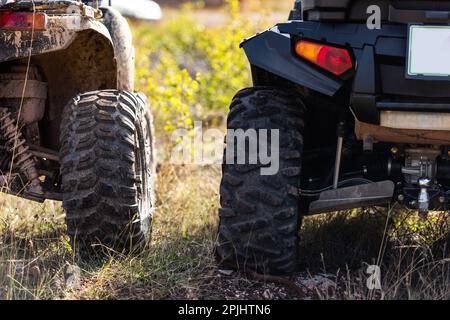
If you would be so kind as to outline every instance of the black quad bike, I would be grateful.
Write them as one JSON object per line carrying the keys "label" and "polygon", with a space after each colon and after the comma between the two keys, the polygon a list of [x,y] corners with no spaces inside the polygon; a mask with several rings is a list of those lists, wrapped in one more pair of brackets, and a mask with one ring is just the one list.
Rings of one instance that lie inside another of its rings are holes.
{"label": "black quad bike", "polygon": [[81,253],[91,253],[91,249],[109,247],[121,252],[140,247],[150,239],[154,203],[155,159],[152,118],[144,95],[134,93],[134,51],[130,29],[125,19],[114,9],[100,6],[99,1],[0,0],[0,182],[3,192],[40,202],[49,199],[62,201],[66,213],[67,229],[76,250]]}
{"label": "black quad bike", "polygon": [[449,210],[450,189],[450,58],[450,1],[320,0],[297,1],[288,21],[242,42],[242,46],[250,61],[254,86],[240,91],[232,101],[228,122],[228,129],[279,129],[279,172],[273,176],[260,175],[261,164],[224,164],[221,188],[221,200],[218,255],[221,262],[243,269],[248,268],[264,273],[281,274],[294,272],[299,259],[297,242],[303,216],[369,206],[387,206],[394,202],[425,217],[430,210]]}

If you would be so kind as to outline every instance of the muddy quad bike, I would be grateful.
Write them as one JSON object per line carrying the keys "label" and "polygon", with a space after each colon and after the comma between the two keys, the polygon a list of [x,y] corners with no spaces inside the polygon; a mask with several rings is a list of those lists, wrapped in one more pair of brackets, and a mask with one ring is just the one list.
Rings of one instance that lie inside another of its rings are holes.
{"label": "muddy quad bike", "polygon": [[111,7],[99,7],[99,2],[26,0],[22,1],[0,0],[0,164],[2,192],[41,202],[47,199],[62,201],[66,213],[67,229],[74,247],[79,253],[91,253],[93,249],[106,246],[121,252],[140,247],[150,239],[152,217],[154,206],[155,160],[152,119],[145,96],[134,93],[134,52],[130,29],[125,19]]}
{"label": "muddy quad bike", "polygon": [[[242,46],[250,61],[254,86],[239,92],[232,101],[228,122],[228,129],[279,129],[279,171],[274,176],[260,175],[261,164],[235,164],[228,162],[223,165],[218,254],[220,261],[227,265],[256,270],[264,273],[281,274],[293,272],[299,260],[297,244],[302,217],[311,215],[367,206],[386,206],[395,202],[410,210],[417,210],[424,218],[430,210],[447,210],[449,206],[450,184],[450,9],[450,1],[306,0],[297,1],[288,21],[242,42]],[[247,142],[235,145],[247,146],[246,155],[252,135],[246,135]],[[242,151],[234,147],[232,155]]]}

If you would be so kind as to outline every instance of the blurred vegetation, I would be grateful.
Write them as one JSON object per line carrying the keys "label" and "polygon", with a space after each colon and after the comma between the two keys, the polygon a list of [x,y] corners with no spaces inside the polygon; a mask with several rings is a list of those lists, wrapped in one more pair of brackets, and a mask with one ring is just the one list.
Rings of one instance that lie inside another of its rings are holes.
{"label": "blurred vegetation", "polygon": [[191,128],[193,120],[202,118],[207,114],[213,112],[225,113],[227,109],[231,98],[237,90],[250,85],[250,74],[247,61],[244,52],[239,49],[240,42],[245,38],[255,33],[259,25],[242,16],[239,9],[239,0],[229,0],[225,11],[226,23],[216,26],[205,26],[195,20],[194,10],[195,6],[186,4],[183,8],[183,14],[176,19],[168,20],[157,26],[145,25],[135,25],[134,34],[137,50],[137,88],[147,94],[158,123],[162,124],[165,131],[170,132],[177,128]]}

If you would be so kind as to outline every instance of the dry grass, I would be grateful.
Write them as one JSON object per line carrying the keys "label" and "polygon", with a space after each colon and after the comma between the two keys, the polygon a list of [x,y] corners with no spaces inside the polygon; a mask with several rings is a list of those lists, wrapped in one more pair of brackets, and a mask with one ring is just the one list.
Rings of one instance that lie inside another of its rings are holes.
{"label": "dry grass", "polygon": [[82,284],[79,290],[74,291],[66,287],[67,267],[74,264],[68,240],[65,236],[64,217],[59,206],[51,202],[45,205],[37,205],[6,196],[2,200],[2,210],[0,214],[0,288],[0,298],[7,299],[83,298],[140,298],[155,299],[188,297],[195,298],[200,297],[202,288],[214,274],[213,267],[214,263],[213,250],[215,244],[218,179],[219,173],[218,168],[201,168],[164,166],[159,170],[158,206],[151,250],[136,256],[116,256],[103,263],[81,264],[82,274]]}
{"label": "dry grass", "polygon": [[[213,253],[217,226],[218,189],[220,174],[219,167],[186,167],[162,166],[159,172],[158,206],[154,229],[154,239],[151,249],[139,255],[129,256],[112,256],[102,263],[81,264],[81,283],[79,288],[68,285],[68,267],[75,263],[65,234],[64,217],[58,204],[50,202],[43,205],[37,205],[5,196],[1,200],[2,210],[0,214],[0,298],[7,299],[213,299],[217,298],[292,299],[300,298],[279,285],[251,281],[240,275],[224,276],[218,272]],[[360,212],[342,213],[329,216],[325,215],[306,219],[302,229],[303,233],[301,247],[304,258],[300,273],[292,280],[304,284],[322,274],[332,280],[332,285],[322,288],[319,283],[306,293],[312,299],[450,299],[450,264],[447,251],[449,218],[445,215],[436,218],[420,227],[413,233],[411,224],[400,224],[395,222],[408,216],[404,213],[392,212],[386,233],[386,212],[372,209]],[[383,291],[371,292],[366,288],[366,265],[376,263],[378,258],[382,267]],[[408,221],[418,222],[411,216]]]}
{"label": "dry grass", "polygon": [[[434,213],[429,221],[420,221],[415,212],[406,212],[396,209],[380,210],[370,209],[308,218],[303,228],[303,237],[301,247],[304,259],[303,269],[335,275],[335,286],[331,292],[321,292],[319,298],[359,299],[450,299],[450,263],[448,246],[450,239],[450,217],[448,213]],[[366,284],[368,277],[366,270],[369,265],[380,265],[382,276],[382,291],[368,291]]]}
{"label": "dry grass", "polygon": [[[253,281],[238,274],[225,276],[218,271],[213,254],[217,228],[217,212],[219,197],[220,167],[174,166],[162,163],[159,169],[158,192],[158,206],[154,223],[154,234],[151,249],[139,255],[125,256],[111,256],[107,261],[81,264],[74,268],[76,264],[65,233],[64,216],[59,203],[36,204],[4,195],[0,196],[0,299],[212,299],[216,298],[237,299],[297,299],[299,296],[276,284]],[[389,212],[369,209],[308,218],[304,221],[300,246],[303,257],[300,272],[292,280],[309,289],[304,292],[310,299],[450,299],[450,264],[448,251],[450,223],[448,214],[435,215],[427,222],[418,221],[413,214],[393,210]],[[367,276],[365,272],[367,265],[377,263],[382,267],[383,291],[371,292],[366,288]],[[81,272],[80,283],[70,281],[73,269]],[[167,152],[164,138],[159,140],[159,153]],[[164,123],[157,123],[159,132],[163,132]]]}
{"label": "dry grass", "polygon": [[157,217],[154,226],[153,242],[150,251],[135,257],[121,257],[110,261],[88,281],[84,285],[82,290],[75,296],[85,298],[121,298],[156,299],[201,298],[202,287],[207,286],[212,275],[214,262],[213,255],[216,227],[217,194],[218,186],[217,176],[218,172],[216,168],[198,168],[163,166],[159,172]]}
{"label": "dry grass", "polygon": [[65,234],[64,217],[60,206],[52,202],[40,205],[14,198],[10,196],[2,195],[0,202],[1,209],[0,216],[0,299],[38,299],[58,297],[61,293],[61,286],[64,282],[63,271],[66,264],[70,262],[71,254],[70,247]]}

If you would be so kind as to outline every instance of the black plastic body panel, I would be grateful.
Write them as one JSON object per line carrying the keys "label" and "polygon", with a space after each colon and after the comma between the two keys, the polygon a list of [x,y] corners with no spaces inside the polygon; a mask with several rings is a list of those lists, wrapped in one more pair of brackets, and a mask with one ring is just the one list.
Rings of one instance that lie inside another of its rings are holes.
{"label": "black plastic body panel", "polygon": [[278,76],[286,79],[300,85],[329,96],[333,96],[343,85],[343,81],[337,78],[327,75],[319,69],[313,67],[308,63],[299,59],[293,54],[291,39],[279,33],[271,31],[267,31],[249,40],[245,41],[242,45],[252,65],[256,66]]}
{"label": "black plastic body panel", "polygon": [[[381,29],[369,30],[365,23],[339,23],[303,21],[291,21],[286,23],[279,24],[274,28],[246,40],[242,44],[251,64],[270,73],[294,83],[302,87],[327,96],[332,97],[343,88],[351,88],[348,93],[350,105],[358,120],[378,125],[380,110],[388,110],[390,106],[396,110],[430,111],[434,110],[445,111],[450,102],[450,81],[430,79],[406,79],[405,73],[408,25],[404,24],[383,24]],[[355,69],[352,75],[347,74],[340,78],[328,73],[298,57],[293,50],[295,41],[303,38],[336,46],[348,48],[354,58]]]}

